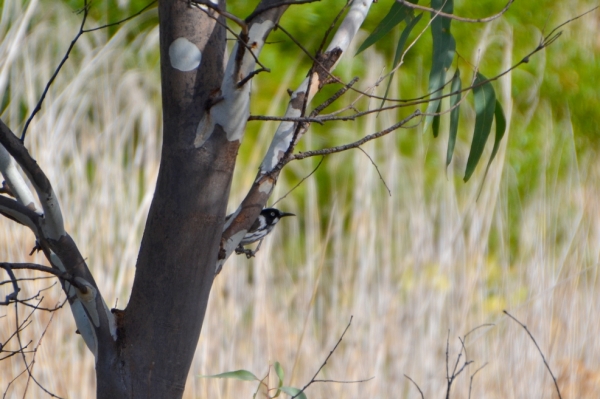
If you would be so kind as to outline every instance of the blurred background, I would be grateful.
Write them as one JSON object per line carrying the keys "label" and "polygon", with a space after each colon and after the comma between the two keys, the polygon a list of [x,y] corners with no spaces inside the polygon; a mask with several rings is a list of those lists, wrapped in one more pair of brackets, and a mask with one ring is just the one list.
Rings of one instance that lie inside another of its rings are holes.
{"label": "blurred background", "polygon": [[[600,284],[598,269],[600,246],[600,163],[595,160],[600,144],[600,12],[594,12],[562,28],[560,40],[493,84],[508,121],[507,134],[485,180],[483,178],[491,142],[470,182],[462,182],[474,124],[472,94],[462,104],[456,152],[451,165],[445,169],[448,119],[444,116],[437,140],[418,124],[362,146],[370,158],[358,150],[328,156],[312,176],[276,206],[298,217],[284,219],[253,259],[231,258],[215,281],[184,398],[250,398],[257,383],[199,377],[244,368],[263,378],[277,360],[285,369],[285,385],[304,386],[319,368],[353,315],[352,325],[319,378],[345,381],[373,379],[359,384],[316,383],[307,390],[308,397],[381,398],[421,398],[417,389],[405,376],[415,381],[428,399],[445,395],[447,366],[452,370],[465,341],[461,360],[473,361],[454,382],[451,396],[488,398],[554,397],[554,383],[527,332],[501,312],[506,309],[528,327],[546,357],[565,398],[600,398]],[[123,25],[83,35],[51,89],[27,136],[26,145],[51,180],[60,199],[67,227],[93,271],[109,307],[124,308],[128,301],[139,246],[157,175],[161,141],[161,123],[157,12],[155,7]],[[3,0],[0,23],[0,112],[2,120],[18,133],[81,24],[80,2]],[[488,24],[452,23],[463,87],[470,81],[477,64],[484,75],[492,77],[524,58],[553,27],[598,5],[591,1],[577,0],[566,2],[544,0],[514,3],[504,16]],[[94,364],[67,308],[49,314],[21,307],[18,320],[30,322],[20,338],[36,351],[32,374],[43,387],[61,397],[87,398],[95,396]],[[275,31],[260,59],[272,72],[259,74],[253,81],[252,115],[283,115],[288,94],[305,77],[311,62],[281,31]],[[399,30],[354,58],[356,49],[389,10],[391,0],[376,2],[354,45],[335,72],[341,79],[361,78],[355,87],[366,91],[391,68]],[[311,128],[298,149],[316,149],[350,142],[392,125],[416,108],[409,108]],[[250,186],[277,124],[273,122],[249,122],[237,165],[229,208],[233,212]],[[290,9],[280,23],[313,53],[344,0],[331,0]],[[431,34],[426,31],[407,55],[390,88],[391,98],[414,98],[426,94],[431,57]],[[4,218],[0,220],[0,261],[47,263],[41,254],[29,255],[35,239],[28,230]],[[8,398],[49,396],[28,378],[22,358],[14,355],[0,366],[0,389]],[[91,28],[129,16],[148,4],[142,0],[93,2],[87,27]],[[318,157],[287,165],[270,203],[280,198],[318,166]],[[23,282],[20,298],[38,295],[49,308],[65,300],[55,278]],[[457,2],[454,14],[472,18],[488,17],[504,7],[504,1]],[[0,312],[0,343],[15,331],[15,308],[1,307]],[[237,2],[229,10],[245,18],[255,2]],[[425,15],[409,39],[414,41],[430,20]],[[355,105],[362,110],[380,106],[363,98]],[[357,96],[351,93],[330,111],[349,105]],[[316,105],[338,88],[332,86],[314,100]],[[19,272],[20,277],[41,277],[40,273]],[[0,286],[0,298],[8,293],[7,284]],[[384,83],[373,91],[383,96]]]}

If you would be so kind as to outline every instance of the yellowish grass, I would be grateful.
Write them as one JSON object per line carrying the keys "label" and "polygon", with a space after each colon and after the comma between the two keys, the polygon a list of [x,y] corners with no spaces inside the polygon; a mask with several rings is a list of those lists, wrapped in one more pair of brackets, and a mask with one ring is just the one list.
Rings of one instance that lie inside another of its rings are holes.
{"label": "yellowish grass", "polygon": [[[441,397],[446,389],[446,339],[450,337],[450,368],[461,348],[459,339],[475,327],[492,322],[468,335],[465,345],[471,364],[455,383],[452,398],[467,397],[472,373],[486,365],[472,380],[472,398],[553,397],[553,384],[534,345],[523,330],[501,313],[504,308],[528,326],[564,389],[562,397],[597,398],[600,367],[598,260],[600,244],[600,168],[592,152],[576,156],[569,120],[557,120],[542,99],[536,109],[548,122],[538,130],[546,136],[542,181],[521,197],[516,210],[508,202],[520,175],[506,160],[506,140],[477,199],[483,166],[468,185],[457,181],[468,151],[468,142],[459,142],[456,158],[446,177],[438,159],[445,159],[445,140],[434,141],[415,130],[402,131],[363,147],[375,161],[393,195],[389,197],[369,159],[357,151],[329,157],[318,173],[278,206],[299,216],[284,220],[254,259],[232,258],[214,283],[202,333],[186,389],[185,398],[250,398],[257,385],[246,382],[202,379],[197,376],[245,368],[262,377],[273,362],[280,361],[286,372],[286,383],[303,387],[320,365],[353,315],[352,326],[320,377],[339,380],[375,379],[361,384],[318,383],[309,388],[309,397],[379,398],[421,397],[404,373],[418,383],[426,398]],[[127,45],[125,35],[134,25],[128,25],[103,47],[104,33],[84,36],[30,129],[27,146],[52,180],[60,198],[68,229],[86,258],[109,305],[127,303],[139,243],[156,176],[160,151],[159,71],[157,62],[158,30],[146,32]],[[31,108],[78,25],[78,17],[58,5],[41,15],[32,2],[32,24],[15,2],[5,1],[3,20],[12,24],[0,24],[0,93],[10,84],[10,102],[1,117],[17,132],[22,125],[21,104]],[[68,309],[56,312],[36,355],[34,375],[43,386],[61,397],[90,398],[95,392],[93,359],[78,336]],[[34,243],[31,233],[9,221],[0,220],[0,260],[45,262],[41,255],[26,256]],[[334,135],[341,144],[392,124],[391,114],[337,126]],[[249,156],[251,164],[239,166],[232,194],[232,209],[253,177],[259,160]],[[52,315],[37,311],[21,339],[36,345]],[[6,397],[46,397],[35,384],[22,375],[11,386]],[[22,358],[12,357],[0,366],[1,390],[24,369]],[[14,308],[0,308],[0,342],[14,330]],[[370,51],[362,61],[369,63],[364,85],[375,80],[381,68],[378,55]],[[398,138],[409,134],[417,143],[413,156],[400,155]],[[23,283],[21,297],[31,296],[51,284],[46,280]],[[510,80],[505,80],[497,87],[511,122]],[[62,291],[56,286],[43,293],[47,307],[63,300]],[[293,175],[307,175],[316,163],[306,161],[289,165]],[[258,145],[267,145],[273,124],[256,133]],[[282,180],[274,197],[281,195],[295,182]],[[514,228],[523,233],[515,249],[509,238]],[[513,119],[506,139],[520,134]],[[308,137],[307,146],[317,147],[321,137]],[[553,156],[563,154],[562,170],[557,169]],[[21,24],[30,25],[26,35],[17,35]],[[317,183],[327,177],[328,187]],[[21,321],[28,309],[18,311]],[[11,45],[19,49],[9,57]]]}

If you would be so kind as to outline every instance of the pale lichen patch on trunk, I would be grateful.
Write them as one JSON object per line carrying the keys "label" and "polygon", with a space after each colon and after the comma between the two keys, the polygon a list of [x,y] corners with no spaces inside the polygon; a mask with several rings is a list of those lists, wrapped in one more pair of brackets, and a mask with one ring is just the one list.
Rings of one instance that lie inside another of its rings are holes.
{"label": "pale lichen patch on trunk", "polygon": [[178,70],[185,72],[191,71],[195,69],[200,65],[202,57],[202,53],[195,44],[191,42],[186,38],[181,37],[174,40],[169,47],[169,59],[172,67]]}

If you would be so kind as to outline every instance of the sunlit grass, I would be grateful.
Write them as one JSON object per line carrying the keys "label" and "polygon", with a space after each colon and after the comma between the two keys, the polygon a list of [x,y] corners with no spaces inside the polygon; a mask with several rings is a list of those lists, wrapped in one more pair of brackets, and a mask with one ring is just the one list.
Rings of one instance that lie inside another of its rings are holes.
{"label": "sunlit grass", "polygon": [[[445,136],[435,140],[417,128],[397,132],[363,147],[376,163],[392,195],[388,193],[371,161],[359,150],[328,157],[312,178],[276,206],[299,215],[282,222],[254,259],[232,258],[215,281],[200,340],[186,389],[185,398],[250,398],[256,387],[253,383],[202,379],[197,376],[244,368],[262,377],[273,362],[280,361],[286,372],[286,384],[303,386],[320,366],[352,316],[354,320],[344,340],[323,371],[322,378],[340,380],[376,379],[360,384],[316,384],[308,390],[309,397],[375,398],[421,397],[404,374],[416,381],[427,398],[440,397],[446,389],[446,342],[449,335],[451,368],[461,347],[458,339],[480,325],[493,323],[470,334],[465,343],[469,359],[474,361],[454,384],[453,397],[467,397],[472,373],[485,364],[472,381],[473,398],[551,397],[554,385],[527,333],[501,313],[504,308],[528,326],[558,378],[565,397],[599,398],[600,342],[598,259],[600,248],[600,169],[593,146],[579,152],[570,112],[558,112],[535,84],[525,92],[511,92],[508,79],[495,86],[509,119],[509,132],[478,197],[484,167],[480,166],[469,184],[462,183],[473,116],[466,103],[455,158],[445,174]],[[155,182],[160,152],[158,30],[151,29],[130,40],[136,24],[128,24],[106,43],[104,33],[85,35],[47,98],[43,110],[31,127],[26,144],[56,187],[69,231],[84,254],[110,307],[127,305],[140,240]],[[78,26],[78,16],[58,5],[42,15],[32,2],[30,23],[16,4],[5,2],[0,34],[0,90],[4,95],[2,119],[17,133]],[[92,398],[95,390],[93,357],[86,350],[67,308],[55,314],[36,356],[34,376],[47,389],[62,397]],[[244,143],[229,207],[235,208],[249,186],[276,124],[253,125]],[[307,135],[303,148],[344,143],[391,125],[396,116],[383,114]],[[27,230],[5,219],[0,220],[0,260],[45,262],[41,255],[27,256],[35,240]],[[340,71],[344,78],[361,72],[361,89],[376,80],[383,68],[383,55],[371,50]],[[317,158],[291,164],[276,189],[275,200],[315,167]],[[507,25],[498,22],[498,31],[487,40],[502,57],[503,67],[512,63],[513,39]],[[264,107],[275,109],[286,99],[285,89],[306,72],[291,67],[269,96],[275,100]],[[46,397],[35,384],[21,375],[12,386],[7,397]],[[21,339],[36,344],[52,316],[38,311]],[[1,389],[23,370],[23,360],[15,356],[0,366]],[[14,330],[14,310],[0,309],[0,342]],[[65,297],[57,286],[43,293],[47,307],[59,302]],[[24,298],[51,284],[46,280],[22,285]],[[400,75],[422,86],[424,78],[414,69]],[[425,62],[414,59],[413,67],[425,69]],[[28,27],[17,42],[20,23]],[[255,91],[268,86],[258,80]],[[19,49],[9,57],[11,45]]]}

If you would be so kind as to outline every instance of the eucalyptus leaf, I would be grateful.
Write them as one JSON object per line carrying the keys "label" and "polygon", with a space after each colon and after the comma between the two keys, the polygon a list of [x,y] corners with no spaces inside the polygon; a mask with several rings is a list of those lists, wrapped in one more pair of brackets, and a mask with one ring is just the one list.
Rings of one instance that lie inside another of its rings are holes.
{"label": "eucalyptus leaf", "polygon": [[449,133],[446,162],[446,168],[451,162],[455,146],[458,129],[459,111],[460,106],[458,105],[461,97],[461,92],[462,87],[459,70],[457,69],[453,77],[451,86],[450,107],[451,108]]}
{"label": "eucalyptus leaf", "polygon": [[474,133],[465,173],[464,182],[468,181],[480,159],[491,130],[492,123],[496,108],[496,96],[491,82],[484,82],[488,79],[478,72],[474,84],[477,86],[473,89],[474,95],[474,103],[476,116]]}
{"label": "eucalyptus leaf", "polygon": [[200,378],[216,378],[235,379],[245,381],[261,381],[255,375],[248,371],[243,369],[214,375],[201,375]]}
{"label": "eucalyptus leaf", "polygon": [[436,110],[436,114],[439,114],[433,117],[432,125],[432,129],[434,138],[437,138],[439,131],[440,119],[441,115],[439,115],[441,111],[441,102],[439,102],[438,109]]}
{"label": "eucalyptus leaf", "polygon": [[[412,15],[413,11],[409,8],[402,4],[394,1],[390,10],[375,29],[359,47],[355,55],[357,55],[381,39],[403,20]],[[414,0],[410,3],[418,3],[418,0]]]}
{"label": "eucalyptus leaf", "polygon": [[[394,69],[398,64],[402,56],[407,41],[410,34],[413,29],[421,19],[423,14],[419,14],[419,15],[411,19],[410,22],[407,22],[407,25],[403,31],[397,44],[393,65]],[[380,107],[383,107],[387,97],[392,81],[395,72],[392,72],[390,75],[384,96]]]}
{"label": "eucalyptus leaf", "polygon": [[[429,78],[429,85],[428,92],[432,99],[441,96],[441,90],[445,84],[445,78],[447,70],[451,65],[455,54],[456,42],[450,31],[451,19],[438,16],[432,12],[432,16],[431,29],[433,42],[432,65]],[[431,7],[436,10],[441,10],[445,13],[449,14],[453,14],[453,0],[432,0]],[[434,99],[429,102],[426,112],[428,114],[432,114],[438,109],[441,99]],[[433,121],[433,115],[428,115],[425,117],[424,130],[428,128],[429,124]]]}
{"label": "eucalyptus leaf", "polygon": [[276,394],[272,397],[278,397],[281,391],[280,388],[282,387],[284,378],[284,372],[282,367],[280,363],[279,362],[275,362],[273,366],[275,370],[279,380],[278,387],[279,388],[276,392]]}
{"label": "eucalyptus leaf", "polygon": [[287,394],[293,397],[293,396],[298,395],[297,398],[302,399],[307,399],[307,397],[303,391],[302,393],[300,389],[293,387],[285,386],[281,386],[281,390]]}

